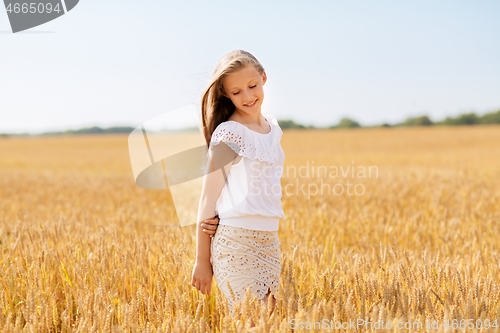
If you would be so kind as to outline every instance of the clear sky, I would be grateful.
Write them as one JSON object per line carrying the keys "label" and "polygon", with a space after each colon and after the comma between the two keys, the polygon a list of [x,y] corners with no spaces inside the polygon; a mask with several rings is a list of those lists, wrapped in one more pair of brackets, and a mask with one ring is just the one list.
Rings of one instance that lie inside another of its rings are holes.
{"label": "clear sky", "polygon": [[279,119],[291,119],[307,125],[325,126],[337,123],[345,115],[365,125],[400,122],[410,116],[426,114],[436,120],[466,112],[486,113],[500,109],[500,0],[339,1],[157,1],[113,1],[81,0],[73,10],[57,19],[24,32],[12,35],[6,11],[0,8],[0,133],[32,132],[73,129],[89,126],[135,126],[171,110],[194,103],[199,105],[202,90],[219,58],[233,49],[246,49],[260,60],[267,72],[263,113],[275,115]]}

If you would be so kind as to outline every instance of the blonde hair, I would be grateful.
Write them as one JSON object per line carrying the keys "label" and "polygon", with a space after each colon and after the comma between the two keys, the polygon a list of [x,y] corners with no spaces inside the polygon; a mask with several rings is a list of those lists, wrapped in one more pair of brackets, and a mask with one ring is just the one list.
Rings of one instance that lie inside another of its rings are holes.
{"label": "blonde hair", "polygon": [[260,75],[264,75],[264,68],[252,54],[243,50],[234,50],[223,56],[218,62],[213,72],[211,80],[202,95],[201,108],[201,113],[203,133],[208,148],[209,148],[212,135],[218,125],[227,120],[235,110],[235,106],[229,98],[224,96],[223,80],[227,75],[245,68],[250,65],[254,67]]}

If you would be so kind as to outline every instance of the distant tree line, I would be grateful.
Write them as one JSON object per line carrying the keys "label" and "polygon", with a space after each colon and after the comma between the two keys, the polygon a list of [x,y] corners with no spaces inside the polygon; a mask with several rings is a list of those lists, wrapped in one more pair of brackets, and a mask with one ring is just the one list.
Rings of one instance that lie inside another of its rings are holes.
{"label": "distant tree line", "polygon": [[500,124],[500,110],[498,111],[489,113],[479,116],[474,113],[465,113],[458,116],[454,118],[452,117],[447,117],[443,120],[435,122],[429,119],[429,117],[425,115],[420,117],[408,118],[403,122],[395,126],[420,126],[443,125],[468,125],[491,124]]}
{"label": "distant tree line", "polygon": [[[83,128],[75,130],[57,131],[47,132],[40,134],[41,136],[50,135],[64,135],[87,134],[93,134],[114,133],[130,133],[136,128],[124,126],[120,127],[112,127],[104,129],[96,126],[93,127]],[[10,134],[0,133],[0,137],[17,136],[29,136],[34,135],[29,133],[22,133]]]}
{"label": "distant tree line", "polygon": [[337,124],[326,127],[305,126],[298,124],[291,120],[277,120],[282,129],[295,128],[299,129],[304,128],[327,128],[331,129],[338,128],[378,127],[388,127],[411,126],[442,126],[465,125],[496,124],[500,124],[500,109],[499,111],[487,113],[481,116],[477,115],[474,113],[466,113],[459,115],[456,117],[447,117],[443,120],[433,122],[426,114],[418,117],[408,117],[405,121],[391,125],[386,123],[380,125],[370,126],[362,126],[356,121],[350,118],[345,117],[340,120]]}
{"label": "distant tree line", "polygon": [[[391,125],[386,123],[380,125],[370,126],[362,126],[355,120],[345,117],[340,120],[337,124],[324,127],[316,127],[312,125],[305,126],[288,119],[282,119],[277,121],[282,129],[313,129],[317,128],[328,129],[371,127],[390,127],[413,126],[442,126],[465,125],[500,124],[500,109],[499,111],[487,113],[480,116],[473,113],[466,113],[453,117],[447,117],[442,120],[434,122],[426,115],[415,117],[408,117],[405,121]],[[95,126],[93,127],[83,128],[76,130],[68,130],[60,132],[45,132],[40,135],[64,135],[87,134],[122,133],[131,133],[136,127],[126,127],[128,126],[103,128]],[[4,134],[0,133],[0,137],[17,136],[22,136],[33,135],[28,133],[16,134]],[[192,131],[198,131],[198,127],[190,127],[183,130]]]}
{"label": "distant tree line", "polygon": [[346,128],[361,127],[361,125],[357,122],[349,118],[342,118],[338,124],[337,125],[333,125],[326,127],[318,127],[311,125],[305,126],[301,124],[297,123],[292,120],[278,120],[278,122],[279,126],[283,129],[302,129],[335,128]]}
{"label": "distant tree line", "polygon": [[94,134],[115,133],[128,133],[132,132],[135,128],[133,127],[129,127],[125,126],[121,127],[112,127],[104,129],[96,126],[93,127],[83,128],[76,130],[67,130],[63,132],[46,132],[41,135],[67,134]]}

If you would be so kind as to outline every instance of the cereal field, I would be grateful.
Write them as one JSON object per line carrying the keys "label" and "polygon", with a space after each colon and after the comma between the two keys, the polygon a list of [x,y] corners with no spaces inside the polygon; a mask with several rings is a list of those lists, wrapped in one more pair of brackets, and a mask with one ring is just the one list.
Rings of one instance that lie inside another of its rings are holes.
{"label": "cereal field", "polygon": [[[190,285],[195,256],[195,225],[180,228],[169,191],[142,189],[135,184],[128,154],[127,135],[100,135],[29,138],[0,138],[0,332],[212,332],[373,331],[421,332],[470,331],[495,331],[500,322],[500,126],[467,127],[371,128],[340,130],[285,130],[281,143],[287,157],[282,182],[285,219],[281,219],[279,232],[282,259],[281,294],[271,318],[250,299],[245,302],[241,321],[232,321],[214,279],[211,296],[203,295]],[[251,316],[258,325],[248,328]]]}

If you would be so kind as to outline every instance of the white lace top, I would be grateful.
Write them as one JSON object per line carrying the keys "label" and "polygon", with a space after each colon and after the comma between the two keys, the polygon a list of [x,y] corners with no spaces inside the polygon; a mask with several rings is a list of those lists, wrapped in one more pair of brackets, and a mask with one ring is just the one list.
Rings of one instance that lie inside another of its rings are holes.
{"label": "white lace top", "polygon": [[252,130],[242,124],[235,121],[227,121],[218,125],[212,135],[210,147],[224,142],[243,158],[237,163],[232,165],[228,175],[226,183],[216,204],[216,209],[219,215],[220,224],[242,227],[248,229],[268,231],[278,230],[279,224],[279,218],[285,217],[282,207],[281,199],[282,195],[280,179],[283,171],[285,155],[280,143],[281,137],[283,133],[275,117],[271,115],[263,115],[271,127],[271,131],[265,135]]}

